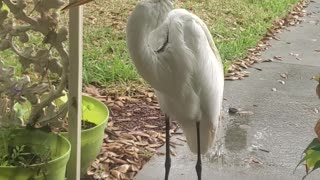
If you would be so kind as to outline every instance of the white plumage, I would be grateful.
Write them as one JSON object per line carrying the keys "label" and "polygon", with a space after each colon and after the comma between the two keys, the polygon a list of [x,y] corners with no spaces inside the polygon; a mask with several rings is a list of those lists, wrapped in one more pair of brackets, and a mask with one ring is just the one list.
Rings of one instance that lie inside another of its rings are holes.
{"label": "white plumage", "polygon": [[130,16],[127,26],[127,41],[129,52],[136,67],[139,73],[155,90],[160,104],[161,110],[171,118],[177,121],[182,128],[191,151],[197,153],[196,125],[196,121],[200,122],[201,153],[205,153],[211,146],[214,142],[218,124],[223,97],[224,77],[222,63],[218,51],[206,26],[200,18],[193,14],[183,9],[179,9],[171,10],[173,4],[168,0],[147,0],[139,3]]}

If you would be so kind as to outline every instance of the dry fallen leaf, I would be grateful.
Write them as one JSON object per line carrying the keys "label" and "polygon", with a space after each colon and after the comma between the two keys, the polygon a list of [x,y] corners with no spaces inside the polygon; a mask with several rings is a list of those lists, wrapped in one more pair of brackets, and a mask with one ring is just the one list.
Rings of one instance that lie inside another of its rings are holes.
{"label": "dry fallen leaf", "polygon": [[144,127],[153,129],[154,128],[158,128],[158,126],[146,124],[145,126],[144,124]]}
{"label": "dry fallen leaf", "polygon": [[288,73],[281,73],[280,76],[284,79],[288,79]]}
{"label": "dry fallen leaf", "polygon": [[273,60],[271,59],[266,59],[268,60],[264,60],[261,62],[273,62]]}
{"label": "dry fallen leaf", "polygon": [[273,57],[275,60],[282,61],[282,57],[280,56],[275,56]]}
{"label": "dry fallen leaf", "polygon": [[116,168],[119,172],[124,173],[125,173],[129,170],[130,166],[129,164],[125,164],[123,165],[122,165]]}
{"label": "dry fallen leaf", "polygon": [[118,171],[113,169],[114,170],[110,170],[111,176],[112,174],[115,178],[119,179],[122,179],[123,176],[122,176],[121,172]]}
{"label": "dry fallen leaf", "polygon": [[255,114],[251,111],[240,111],[235,114],[237,114],[241,116],[248,116],[253,115]]}
{"label": "dry fallen leaf", "polygon": [[87,86],[84,88],[86,93],[87,93],[93,96],[97,97],[101,96],[100,95],[99,89],[92,85],[88,85],[90,86]]}
{"label": "dry fallen leaf", "polygon": [[146,98],[147,102],[152,102],[152,99],[148,97]]}
{"label": "dry fallen leaf", "polygon": [[300,56],[299,55],[299,54],[291,52],[290,55],[296,57]]}
{"label": "dry fallen leaf", "polygon": [[233,80],[231,81],[235,80],[238,80],[240,78],[238,77],[225,77],[225,80]]}
{"label": "dry fallen leaf", "polygon": [[121,101],[117,101],[114,103],[120,107],[123,107],[124,106],[122,102]]}
{"label": "dry fallen leaf", "polygon": [[250,164],[256,164],[260,165],[263,164],[262,161],[255,157],[248,157],[250,158],[246,158],[244,161],[249,163]]}
{"label": "dry fallen leaf", "polygon": [[139,168],[135,165],[131,165],[130,167],[130,171],[137,172],[139,171]]}

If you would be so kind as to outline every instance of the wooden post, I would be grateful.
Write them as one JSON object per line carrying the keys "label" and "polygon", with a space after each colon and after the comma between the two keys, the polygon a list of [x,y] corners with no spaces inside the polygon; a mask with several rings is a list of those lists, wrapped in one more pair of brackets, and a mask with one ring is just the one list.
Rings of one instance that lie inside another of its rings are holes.
{"label": "wooden post", "polygon": [[[74,7],[70,9],[69,18],[69,60],[70,72],[68,81],[69,85],[69,111],[68,115],[69,119],[69,130],[68,128],[69,135],[69,139],[71,143],[71,154],[67,170],[67,180],[80,180],[80,171],[81,149],[81,130],[82,108],[81,109],[82,101],[82,51],[83,19],[82,21],[83,15],[82,7]],[[77,1],[75,0],[69,0],[72,1]]]}

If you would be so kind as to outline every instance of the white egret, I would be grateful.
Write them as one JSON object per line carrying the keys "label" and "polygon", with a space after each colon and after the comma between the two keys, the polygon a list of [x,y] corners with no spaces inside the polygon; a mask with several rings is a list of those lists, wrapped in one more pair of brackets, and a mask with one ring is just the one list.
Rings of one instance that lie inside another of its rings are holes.
{"label": "white egret", "polygon": [[219,53],[214,43],[211,35],[206,25],[200,18],[184,9],[172,9],[172,0],[146,0],[138,3],[128,20],[127,29],[127,43],[130,55],[139,73],[155,90],[162,111],[166,114],[165,118],[166,122],[166,159],[165,166],[166,168],[165,179],[168,179],[171,163],[169,145],[169,118],[177,121],[182,128],[191,151],[198,154],[198,160],[196,166],[198,179],[201,179],[201,154],[205,153],[214,143],[219,121],[223,97],[224,81],[223,67]]}

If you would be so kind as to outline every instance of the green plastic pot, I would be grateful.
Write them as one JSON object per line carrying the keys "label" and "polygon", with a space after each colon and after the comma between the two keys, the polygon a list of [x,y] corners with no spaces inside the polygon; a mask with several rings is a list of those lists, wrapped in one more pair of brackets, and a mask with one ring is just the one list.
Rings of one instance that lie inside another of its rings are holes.
{"label": "green plastic pot", "polygon": [[[81,131],[81,172],[83,176],[86,173],[87,169],[95,159],[99,153],[101,149],[103,141],[104,135],[104,131],[108,120],[109,114],[108,108],[102,102],[95,98],[88,96],[82,95],[82,119],[93,123],[97,125],[92,128]],[[67,137],[68,133],[60,133]]]}
{"label": "green plastic pot", "polygon": [[[39,164],[35,164],[28,167],[2,166],[0,166],[0,180],[58,180],[64,180],[65,178],[66,166],[69,159],[70,154],[71,146],[68,140],[63,136],[51,133],[47,133],[37,130],[15,129],[10,131],[11,139],[7,140],[9,144],[15,146],[28,145],[35,148],[39,153],[44,152],[48,152],[48,148],[50,149],[51,155],[52,160],[45,163]],[[4,148],[3,143],[0,143],[0,150]]]}

